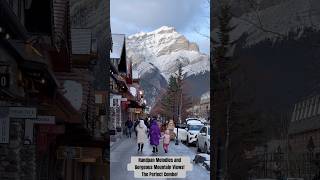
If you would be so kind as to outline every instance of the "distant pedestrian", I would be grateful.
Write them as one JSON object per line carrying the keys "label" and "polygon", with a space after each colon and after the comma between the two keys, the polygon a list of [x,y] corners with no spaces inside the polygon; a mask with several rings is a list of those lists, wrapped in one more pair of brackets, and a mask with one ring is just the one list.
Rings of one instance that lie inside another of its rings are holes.
{"label": "distant pedestrian", "polygon": [[158,152],[158,148],[157,147],[159,144],[159,142],[161,135],[160,129],[156,120],[155,118],[154,120],[152,120],[149,132],[150,138],[150,143],[153,147],[153,151],[152,151],[153,153]]}
{"label": "distant pedestrian", "polygon": [[143,147],[145,142],[147,138],[147,129],[146,125],[145,125],[143,120],[141,120],[140,119],[139,124],[135,129],[137,133],[137,137],[138,151],[142,151],[141,152],[143,151]]}
{"label": "distant pedestrian", "polygon": [[165,133],[163,137],[163,146],[165,153],[167,153],[169,148],[170,140],[170,134],[169,130],[165,130]]}
{"label": "distant pedestrian", "polygon": [[125,124],[127,128],[127,137],[131,138],[131,134],[133,125],[133,122],[129,119],[128,119]]}

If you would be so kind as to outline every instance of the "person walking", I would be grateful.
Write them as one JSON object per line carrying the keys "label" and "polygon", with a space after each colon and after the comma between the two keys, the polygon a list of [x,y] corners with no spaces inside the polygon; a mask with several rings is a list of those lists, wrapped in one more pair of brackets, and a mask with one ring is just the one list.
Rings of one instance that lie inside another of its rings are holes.
{"label": "person walking", "polygon": [[134,124],[134,129],[136,137],[137,137],[137,132],[136,127],[139,125],[140,121],[141,120],[137,119],[136,120]]}
{"label": "person walking", "polygon": [[137,125],[137,127],[135,129],[137,133],[137,137],[138,151],[141,151],[142,153],[143,149],[144,143],[146,141],[147,137],[147,129],[146,125],[145,125],[143,120],[139,120],[139,125]]}
{"label": "person walking", "polygon": [[170,131],[169,130],[165,130],[165,132],[163,136],[163,147],[166,154],[168,151],[169,146],[170,142]]}
{"label": "person walking", "polygon": [[157,147],[159,144],[159,142],[161,135],[160,129],[156,120],[155,118],[154,120],[152,120],[150,127],[149,133],[150,139],[150,143],[153,147],[153,151],[152,151],[153,153],[158,152],[158,148]]}
{"label": "person walking", "polygon": [[133,122],[129,119],[128,119],[125,124],[126,124],[127,128],[127,137],[131,138],[131,133],[133,125]]}

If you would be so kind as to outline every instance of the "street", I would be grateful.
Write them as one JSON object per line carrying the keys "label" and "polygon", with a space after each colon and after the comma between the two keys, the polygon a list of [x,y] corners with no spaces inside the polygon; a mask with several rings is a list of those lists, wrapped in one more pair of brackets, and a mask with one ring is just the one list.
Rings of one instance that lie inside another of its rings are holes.
{"label": "street", "polygon": [[[185,156],[189,156],[192,161],[196,154],[196,148],[194,147],[189,148],[182,143],[179,143],[179,145],[175,145],[174,141],[170,141],[169,151],[166,155],[162,147],[162,141],[158,147],[159,151],[156,155],[152,153],[152,148],[147,141],[142,153],[138,153],[137,148],[135,135],[131,138],[124,137],[118,142],[111,147],[110,160],[111,161],[110,174],[111,179],[115,179],[128,180],[134,179],[134,173],[127,170],[127,164],[130,163],[131,156],[178,156],[176,155]],[[193,170],[187,173],[187,177],[183,179],[193,179],[210,180],[210,172],[203,167],[197,164],[192,163],[193,165]]]}

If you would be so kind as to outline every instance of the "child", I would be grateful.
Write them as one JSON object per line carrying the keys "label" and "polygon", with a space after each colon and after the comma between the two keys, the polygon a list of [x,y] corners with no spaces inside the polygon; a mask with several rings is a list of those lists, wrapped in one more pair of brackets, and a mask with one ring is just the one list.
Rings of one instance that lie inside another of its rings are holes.
{"label": "child", "polygon": [[166,154],[168,152],[168,148],[170,143],[170,134],[169,130],[166,130],[164,135],[163,138],[163,147]]}

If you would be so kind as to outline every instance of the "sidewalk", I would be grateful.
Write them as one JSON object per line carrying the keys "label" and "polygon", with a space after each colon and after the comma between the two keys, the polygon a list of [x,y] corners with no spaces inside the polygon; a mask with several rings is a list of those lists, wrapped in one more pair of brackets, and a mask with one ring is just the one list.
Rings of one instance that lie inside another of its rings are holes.
{"label": "sidewalk", "polygon": [[[179,145],[175,145],[173,141],[170,144],[169,153],[164,153],[162,146],[162,142],[158,147],[159,151],[157,154],[152,153],[152,146],[149,145],[149,143],[146,143],[142,153],[137,151],[138,147],[137,147],[135,135],[131,138],[123,137],[117,144],[113,143],[112,147],[110,147],[111,152],[110,153],[110,164],[111,162],[110,170],[110,174],[111,180],[121,179],[122,180],[130,180],[135,179],[132,171],[127,171],[127,165],[131,160],[131,156],[174,156],[178,155],[183,156],[189,156],[192,161],[195,156],[194,152],[183,144],[179,142]],[[204,168],[196,164],[193,164],[193,170],[188,172],[187,173],[187,177],[183,179],[192,180],[199,180],[197,179],[206,180],[210,180],[210,172]]]}

